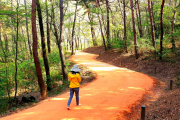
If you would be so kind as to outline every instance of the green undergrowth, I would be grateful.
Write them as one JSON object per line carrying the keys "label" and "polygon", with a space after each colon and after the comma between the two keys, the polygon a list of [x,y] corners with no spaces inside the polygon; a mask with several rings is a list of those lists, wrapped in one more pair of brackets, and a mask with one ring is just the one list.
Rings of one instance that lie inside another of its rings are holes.
{"label": "green undergrowth", "polygon": [[[139,38],[137,39],[138,51],[141,57],[143,57],[143,59],[148,60],[159,60],[160,54],[159,49],[160,51],[160,40],[158,39],[156,39],[156,49],[153,47],[151,38]],[[166,62],[176,63],[178,59],[179,61],[180,59],[180,43],[178,42],[176,42],[176,48],[173,50],[172,50],[170,42],[171,38],[167,37],[165,37],[163,41],[163,45],[162,58],[163,58],[162,61],[168,61]],[[123,39],[115,38],[114,37],[110,43],[112,49],[116,49],[120,54],[124,52],[125,50],[125,43]],[[128,52],[134,54],[134,41],[130,39],[128,39],[127,42],[127,48]],[[176,39],[178,39],[177,37]]]}
{"label": "green undergrowth", "polygon": [[[16,108],[23,105],[20,104],[16,104],[16,101],[13,100],[13,98],[15,94],[14,92],[15,88],[15,75],[14,77],[15,71],[15,66],[13,61],[6,63],[0,62],[0,73],[1,71],[0,78],[0,114],[4,113],[9,110],[13,109],[14,107]],[[33,57],[28,59],[21,59],[21,62],[18,63],[17,81],[18,85],[17,92],[17,96],[23,94],[34,91],[39,91],[38,81],[36,73],[36,70]],[[59,52],[55,50],[48,54],[48,58],[50,70],[50,78],[52,82],[53,85],[63,80],[63,77],[61,69],[61,63],[60,59]],[[44,66],[44,62],[42,57],[39,57],[40,64],[44,81],[45,85],[46,83],[46,74]],[[66,87],[68,83],[64,83],[63,85],[58,85],[58,89],[55,85],[53,89],[54,89],[58,90],[55,92],[58,93],[62,92],[65,87]],[[68,73],[69,71],[70,67],[74,64],[67,60],[66,59],[65,63]],[[70,53],[66,52],[67,53],[66,57],[68,57]]]}

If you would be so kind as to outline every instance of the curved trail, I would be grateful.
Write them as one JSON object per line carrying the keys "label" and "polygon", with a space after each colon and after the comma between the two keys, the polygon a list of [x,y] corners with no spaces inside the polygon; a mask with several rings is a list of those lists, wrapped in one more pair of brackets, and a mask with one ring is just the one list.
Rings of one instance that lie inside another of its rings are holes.
{"label": "curved trail", "polygon": [[54,98],[49,98],[51,99],[44,100],[34,107],[24,110],[16,114],[11,115],[0,119],[1,120],[110,120],[115,119],[119,117],[123,118],[122,113],[125,111],[130,111],[129,106],[135,103],[136,101],[141,100],[144,93],[152,88],[154,79],[144,74],[133,71],[123,68],[117,67],[95,60],[97,55],[85,53],[83,52],[79,52],[75,55],[70,58],[77,63],[85,66],[93,70],[97,73],[97,78],[96,80],[81,88],[80,89],[80,102],[83,106],[76,106],[75,98],[74,97],[71,103],[71,107],[72,109],[68,111],[66,107],[69,96],[69,92],[65,93]]}

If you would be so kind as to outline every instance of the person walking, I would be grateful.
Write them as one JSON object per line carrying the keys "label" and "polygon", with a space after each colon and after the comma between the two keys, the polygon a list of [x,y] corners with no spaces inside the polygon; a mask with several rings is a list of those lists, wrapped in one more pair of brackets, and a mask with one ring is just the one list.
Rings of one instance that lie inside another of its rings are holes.
{"label": "person walking", "polygon": [[70,89],[70,95],[67,105],[67,109],[70,110],[71,109],[70,106],[74,93],[75,93],[76,97],[76,105],[78,106],[82,105],[79,103],[79,89],[81,80],[80,73],[81,69],[77,66],[79,65],[74,65],[71,70],[71,71],[68,75],[68,76],[70,83],[69,87]]}

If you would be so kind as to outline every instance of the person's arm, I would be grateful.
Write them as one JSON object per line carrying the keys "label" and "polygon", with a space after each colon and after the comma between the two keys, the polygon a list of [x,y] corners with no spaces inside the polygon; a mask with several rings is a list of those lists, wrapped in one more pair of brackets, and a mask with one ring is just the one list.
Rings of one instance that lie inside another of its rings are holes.
{"label": "person's arm", "polygon": [[71,77],[69,72],[68,77],[70,82],[71,81]]}
{"label": "person's arm", "polygon": [[81,81],[81,77],[79,73],[78,75],[78,81],[80,84]]}

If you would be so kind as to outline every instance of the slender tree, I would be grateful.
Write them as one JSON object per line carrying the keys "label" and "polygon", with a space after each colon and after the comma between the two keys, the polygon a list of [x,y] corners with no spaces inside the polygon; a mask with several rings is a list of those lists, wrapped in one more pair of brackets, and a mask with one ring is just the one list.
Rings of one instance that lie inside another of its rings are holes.
{"label": "slender tree", "polygon": [[58,36],[58,32],[57,27],[55,20],[55,15],[54,8],[54,4],[52,0],[51,0],[52,8],[51,10],[52,14],[52,20],[54,28],[54,34],[56,38],[56,44],[58,44],[58,38],[59,40]]}
{"label": "slender tree", "polygon": [[[56,41],[58,46],[60,58],[61,60],[61,66],[63,75],[63,79],[66,80],[67,80],[67,72],[66,68],[65,63],[64,55],[62,47],[62,41],[61,40],[63,40],[63,34],[62,36],[63,30],[63,21],[64,23],[63,18],[62,16],[60,19],[61,23],[60,21],[60,40],[59,39],[57,31],[57,29],[55,21],[55,17],[54,8],[52,0],[51,0],[52,6],[53,21],[55,32]],[[59,14],[62,14],[63,16],[63,12],[62,12],[63,8],[63,3],[64,2],[60,1],[60,5],[62,5],[60,9],[62,13]],[[61,26],[62,24],[62,28]]]}
{"label": "slender tree", "polygon": [[123,0],[123,5],[124,13],[123,11],[124,15],[123,13],[124,17],[123,16],[124,20],[124,37],[125,45],[125,49],[126,53],[128,53],[127,46],[127,41],[126,28],[126,10],[125,5],[126,7],[125,2],[125,0]]}
{"label": "slender tree", "polygon": [[50,44],[51,46],[50,36],[49,23],[49,14],[48,9],[47,0],[46,1],[46,20],[47,34],[47,43],[48,49],[48,53],[51,53],[51,49]]}
{"label": "slender tree", "polygon": [[107,47],[109,50],[111,46],[110,45],[110,29],[109,20],[110,22],[109,15],[109,2],[110,1],[106,0],[106,4],[107,16],[107,28],[106,32],[107,38]]}
{"label": "slender tree", "polygon": [[26,0],[24,0],[25,9],[26,15],[26,29],[28,41],[29,49],[30,55],[32,55],[31,44],[29,36],[28,24],[27,11]]}
{"label": "slender tree", "polygon": [[[171,31],[172,36],[171,40],[172,46],[172,50],[174,51],[176,47],[175,45],[174,34],[173,36],[174,32],[174,28],[175,24],[176,14],[177,8],[175,8],[173,10],[173,17],[171,23],[171,28],[172,26]],[[176,7],[177,1],[175,1],[175,7]],[[180,6],[180,3],[179,4]],[[177,7],[178,7],[178,6],[177,5]]]}
{"label": "slender tree", "polygon": [[152,4],[151,0],[148,0],[148,5],[149,15],[151,28],[151,29],[152,43],[154,48],[156,49],[155,35],[154,26],[153,18],[152,9]]}
{"label": "slender tree", "polygon": [[89,22],[90,20],[91,32],[93,42],[93,46],[97,46],[97,43],[95,39],[95,33],[93,25],[94,20],[93,22],[93,17],[90,12],[90,8],[91,9],[88,4],[84,1],[84,5],[86,6],[88,14]]}
{"label": "slender tree", "polygon": [[[101,31],[101,35],[103,40],[103,44],[104,44],[105,52],[107,50],[107,47],[106,47],[106,42],[105,42],[104,34],[103,34],[103,30],[102,30],[102,23],[101,23],[101,19],[100,19],[99,12],[98,13],[99,24],[100,24],[100,31]],[[96,7],[97,7],[97,9],[99,9],[100,8],[100,5],[99,5],[100,3],[99,3],[99,0],[96,0]],[[99,11],[99,10],[98,10]]]}
{"label": "slender tree", "polygon": [[67,72],[65,64],[64,53],[62,47],[63,38],[64,28],[64,21],[63,6],[63,0],[60,0],[60,39],[58,44],[60,49],[59,50],[61,61],[61,66],[63,75],[63,79],[66,80],[67,80],[68,76],[67,77]]}
{"label": "slender tree", "polygon": [[18,37],[19,33],[19,11],[18,13],[19,5],[19,1],[17,0],[17,6],[16,10],[17,14],[17,22],[16,20],[17,24],[16,33],[17,31],[16,36],[16,51],[15,64],[15,94],[14,98],[16,99],[17,91],[18,84],[17,77],[18,66],[17,65],[17,61],[18,57],[17,59],[18,55],[18,43],[19,35]]}
{"label": "slender tree", "polygon": [[47,90],[50,91],[52,89],[51,84],[50,73],[48,60],[46,50],[45,38],[44,31],[43,23],[42,18],[41,8],[39,0],[36,0],[37,4],[36,2],[37,6],[38,16],[39,20],[39,24],[41,36],[41,41],[42,49],[44,64],[46,72],[46,73],[47,83],[46,81],[47,85]]}
{"label": "slender tree", "polygon": [[132,15],[132,20],[133,30],[134,42],[135,56],[137,60],[139,57],[138,48],[137,43],[137,39],[135,25],[134,12],[133,1],[134,0],[130,0],[131,7]]}
{"label": "slender tree", "polygon": [[37,41],[37,37],[36,22],[36,0],[32,0],[32,15],[31,19],[32,25],[32,29],[33,45],[33,51],[34,61],[36,69],[36,73],[38,78],[38,83],[39,85],[42,98],[42,99],[46,99],[47,97],[47,93],[45,85],[43,79],[41,70],[40,63],[38,56],[37,47],[38,42]]}
{"label": "slender tree", "polygon": [[137,7],[139,16],[139,23],[140,31],[139,29],[140,33],[140,37],[143,37],[143,32],[142,27],[141,16],[139,4],[139,0],[137,0],[136,3],[137,3]]}
{"label": "slender tree", "polygon": [[160,58],[159,56],[160,60],[162,60],[162,56],[163,46],[163,11],[165,0],[162,0],[161,10],[161,14],[160,25],[161,30],[160,43]]}
{"label": "slender tree", "polygon": [[[121,14],[123,18],[124,26],[124,42],[125,46],[124,46],[126,54],[127,52],[128,54],[127,45],[127,39],[126,30],[127,32],[126,27],[126,5],[125,0],[123,0],[122,5],[123,3],[123,13],[122,10],[121,10]],[[119,5],[120,9],[121,9],[120,1],[118,0]],[[119,34],[119,33],[118,32],[118,34]],[[117,35],[117,37],[118,37],[118,36]]]}
{"label": "slender tree", "polygon": [[72,44],[72,46],[71,44],[72,50],[71,55],[75,54],[74,53],[74,47],[73,49],[74,45],[74,39],[73,41],[75,30],[74,31],[75,27],[76,17],[77,10],[78,0],[76,0],[76,5],[74,17],[73,27],[72,32],[72,42],[71,40]]}
{"label": "slender tree", "polygon": [[[12,34],[12,42],[16,43],[15,42],[15,37],[13,33],[14,32],[13,21],[13,15],[11,15],[11,25],[10,25],[12,32],[11,30]],[[13,12],[13,0],[11,0],[11,12]]]}

